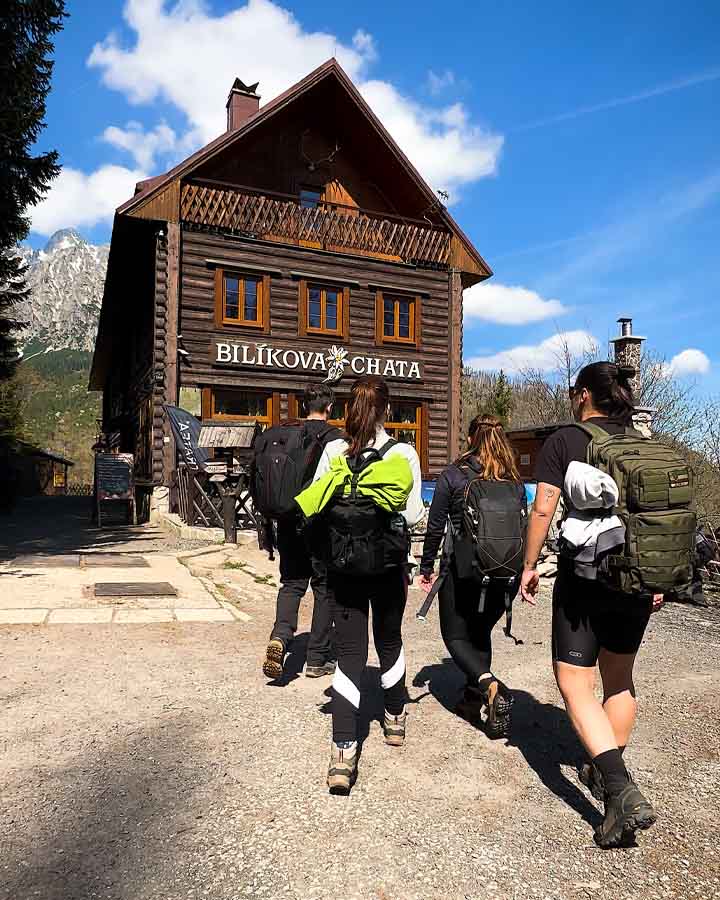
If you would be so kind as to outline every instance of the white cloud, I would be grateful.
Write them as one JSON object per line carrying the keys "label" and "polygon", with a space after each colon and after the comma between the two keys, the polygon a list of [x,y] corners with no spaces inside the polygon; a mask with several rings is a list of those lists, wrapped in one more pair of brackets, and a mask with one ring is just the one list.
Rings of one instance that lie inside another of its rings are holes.
{"label": "white cloud", "polygon": [[680,377],[695,374],[705,374],[710,371],[711,364],[709,359],[705,353],[697,349],[688,348],[675,355],[671,360],[669,364],[669,368],[670,374]]}
{"label": "white cloud", "polygon": [[438,74],[432,70],[428,70],[428,88],[431,94],[436,96],[455,84],[455,75],[451,70],[447,69],[443,72]]}
{"label": "white cloud", "polygon": [[64,167],[47,195],[31,212],[32,230],[42,235],[50,235],[59,229],[70,227],[91,227],[100,222],[110,221],[116,207],[133,195],[136,182],[147,176],[141,171],[113,165],[106,165],[89,175],[69,167]]}
{"label": "white cloud", "polygon": [[373,36],[360,28],[353,37],[353,46],[357,52],[363,56],[366,62],[374,61],[378,56]]}
{"label": "white cloud", "polygon": [[102,136],[103,140],[111,145],[130,153],[139,167],[146,171],[150,171],[154,167],[157,154],[173,152],[179,143],[175,131],[163,122],[147,132],[139,122],[130,121],[124,129],[114,126],[107,127]]}
{"label": "white cloud", "polygon": [[293,14],[269,0],[252,0],[229,12],[214,16],[200,0],[185,0],[168,9],[165,0],[127,0],[123,15],[136,37],[131,46],[123,46],[114,34],[94,47],[87,64],[100,70],[106,86],[121,92],[136,106],[160,100],[172,104],[186,116],[189,130],[196,134],[198,142],[210,141],[225,129],[224,100],[236,75],[247,81],[260,81],[260,92],[267,102],[330,57],[335,56],[355,82],[375,112],[427,180],[437,188],[454,188],[495,172],[504,139],[471,122],[462,104],[430,108],[405,97],[389,82],[364,79],[367,69],[378,55],[371,35],[359,29],[349,46],[330,33],[305,31]]}
{"label": "white cloud", "polygon": [[535,345],[522,345],[487,356],[476,357],[465,360],[466,364],[475,369],[490,371],[497,371],[501,369],[508,373],[515,373],[528,370],[550,371],[558,367],[565,347],[574,355],[581,355],[592,350],[598,343],[590,333],[583,330],[574,330],[556,334]]}
{"label": "white cloud", "polygon": [[466,321],[476,319],[506,325],[520,325],[540,321],[565,314],[567,310],[558,299],[545,299],[533,290],[519,286],[510,286],[491,281],[478,284],[464,291],[463,298],[464,317]]}

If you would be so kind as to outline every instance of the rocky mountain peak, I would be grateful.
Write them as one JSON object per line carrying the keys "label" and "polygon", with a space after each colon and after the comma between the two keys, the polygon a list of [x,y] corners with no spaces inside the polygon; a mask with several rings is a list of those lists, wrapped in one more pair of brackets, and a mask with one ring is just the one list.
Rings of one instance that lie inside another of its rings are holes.
{"label": "rocky mountain peak", "polygon": [[22,336],[22,343],[34,341],[56,349],[93,350],[109,252],[109,245],[93,245],[72,228],[58,230],[51,236],[43,250],[34,251],[25,245],[17,249],[28,265],[27,283],[31,293],[18,312],[18,319],[28,324]]}
{"label": "rocky mountain peak", "polygon": [[73,228],[57,230],[49,239],[44,248],[43,252],[47,254],[61,250],[72,250],[83,244],[87,244],[84,238]]}

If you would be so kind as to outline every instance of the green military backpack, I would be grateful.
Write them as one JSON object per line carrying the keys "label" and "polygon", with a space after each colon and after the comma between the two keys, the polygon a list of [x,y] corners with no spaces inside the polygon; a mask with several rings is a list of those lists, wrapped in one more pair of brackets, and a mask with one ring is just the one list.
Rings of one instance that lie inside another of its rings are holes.
{"label": "green military backpack", "polygon": [[627,594],[660,593],[686,588],[692,582],[692,565],[697,521],[694,503],[694,473],[685,460],[677,452],[631,428],[620,434],[610,434],[598,425],[588,422],[576,424],[591,437],[585,461],[611,476],[618,486],[619,498],[613,511],[621,519],[626,529],[625,546],[607,555],[600,565],[597,578],[613,589]]}

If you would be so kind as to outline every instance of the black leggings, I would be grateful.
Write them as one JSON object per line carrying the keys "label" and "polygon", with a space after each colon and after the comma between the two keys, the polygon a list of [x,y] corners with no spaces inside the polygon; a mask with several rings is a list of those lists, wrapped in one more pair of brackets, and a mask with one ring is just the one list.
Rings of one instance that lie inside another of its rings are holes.
{"label": "black leggings", "polygon": [[407,596],[407,582],[404,570],[399,568],[388,574],[376,577],[348,579],[330,576],[328,584],[333,601],[337,666],[333,682],[332,717],[334,742],[357,740],[361,682],[367,663],[369,645],[368,628],[369,609],[372,608],[372,623],[374,640],[380,663],[386,710],[390,715],[399,715],[403,710],[407,697],[401,627]]}
{"label": "black leggings", "polygon": [[465,675],[469,684],[476,683],[480,675],[491,671],[492,651],[491,632],[505,611],[505,598],[504,587],[492,588],[487,592],[483,613],[478,612],[480,589],[475,583],[459,579],[451,567],[439,591],[440,626],[443,639],[453,660]]}

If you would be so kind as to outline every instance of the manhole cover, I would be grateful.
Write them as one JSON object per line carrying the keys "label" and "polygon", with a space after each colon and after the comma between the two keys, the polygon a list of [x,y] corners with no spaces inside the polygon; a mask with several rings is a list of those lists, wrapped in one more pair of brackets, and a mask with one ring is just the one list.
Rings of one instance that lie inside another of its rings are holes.
{"label": "manhole cover", "polygon": [[95,553],[91,554],[83,554],[81,563],[84,568],[94,567],[118,567],[122,568],[149,567],[149,563],[141,556],[118,553]]}
{"label": "manhole cover", "polygon": [[27,555],[17,557],[11,560],[14,565],[29,568],[78,567],[80,562],[80,557],[76,554],[60,554],[56,555]]}
{"label": "manhole cover", "polygon": [[164,582],[153,583],[149,582],[131,582],[119,583],[96,583],[94,587],[95,597],[136,597],[159,596],[177,596],[177,591],[170,583]]}

